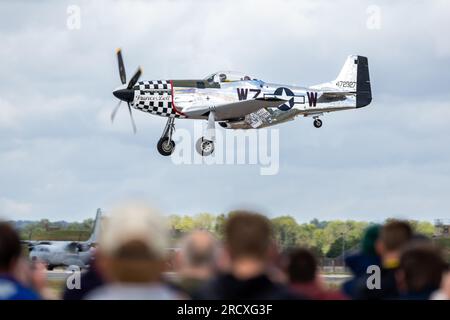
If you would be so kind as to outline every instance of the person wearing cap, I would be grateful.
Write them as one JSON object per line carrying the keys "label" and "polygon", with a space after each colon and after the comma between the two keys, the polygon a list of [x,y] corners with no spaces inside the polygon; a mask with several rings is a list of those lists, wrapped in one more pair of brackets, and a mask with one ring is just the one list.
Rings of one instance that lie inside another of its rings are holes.
{"label": "person wearing cap", "polygon": [[351,279],[345,282],[342,287],[342,292],[347,296],[355,299],[360,286],[365,284],[367,276],[367,268],[372,265],[381,265],[381,259],[376,250],[376,243],[378,239],[381,226],[377,224],[369,226],[365,231],[361,243],[361,249],[345,257],[345,265],[349,268],[353,275]]}
{"label": "person wearing cap", "polygon": [[92,291],[85,299],[92,300],[170,300],[184,298],[172,289],[160,279],[165,267],[165,256],[168,245],[168,229],[164,218],[155,211],[144,205],[133,204],[114,209],[101,234],[97,253],[97,266],[106,282],[106,284]]}

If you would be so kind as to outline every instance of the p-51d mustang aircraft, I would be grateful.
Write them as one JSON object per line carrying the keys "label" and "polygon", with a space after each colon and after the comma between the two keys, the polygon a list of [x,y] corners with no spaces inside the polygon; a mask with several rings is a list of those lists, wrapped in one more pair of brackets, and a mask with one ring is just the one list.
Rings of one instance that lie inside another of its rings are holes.
{"label": "p-51d mustang aircraft", "polygon": [[122,86],[113,91],[114,96],[121,100],[111,114],[112,122],[122,101],[127,102],[134,132],[136,128],[132,115],[132,108],[160,116],[169,118],[156,147],[161,155],[168,156],[173,153],[175,146],[172,136],[175,128],[174,123],[175,119],[207,119],[207,129],[205,135],[196,142],[196,150],[205,157],[214,151],[215,129],[215,122],[227,129],[246,129],[267,127],[291,120],[300,115],[314,118],[314,127],[319,128],[323,125],[319,117],[328,112],[359,108],[369,105],[372,99],[367,57],[352,55],[348,57],[337,78],[333,81],[308,87],[290,86],[265,82],[245,74],[227,71],[217,72],[203,79],[138,81],[142,72],[140,67],[127,84],[126,75],[120,48],[117,52],[119,71]]}

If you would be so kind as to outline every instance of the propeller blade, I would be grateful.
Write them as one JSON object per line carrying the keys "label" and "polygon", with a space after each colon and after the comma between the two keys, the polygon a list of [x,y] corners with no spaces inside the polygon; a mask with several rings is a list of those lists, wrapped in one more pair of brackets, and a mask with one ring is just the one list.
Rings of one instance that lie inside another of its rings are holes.
{"label": "propeller blade", "polygon": [[118,63],[120,79],[123,85],[124,84],[126,83],[126,74],[125,69],[121,52],[121,48],[117,49],[117,53]]}
{"label": "propeller blade", "polygon": [[127,89],[133,89],[131,88],[135,85],[142,73],[142,69],[139,67],[138,69],[131,79],[128,84]]}
{"label": "propeller blade", "polygon": [[129,112],[132,125],[134,134],[136,134],[137,129],[135,124],[134,119],[133,117],[131,107],[129,102],[128,104],[128,108]]}
{"label": "propeller blade", "polygon": [[113,122],[117,112],[119,109],[122,101],[120,100],[118,104],[116,106],[111,114],[111,122]]}

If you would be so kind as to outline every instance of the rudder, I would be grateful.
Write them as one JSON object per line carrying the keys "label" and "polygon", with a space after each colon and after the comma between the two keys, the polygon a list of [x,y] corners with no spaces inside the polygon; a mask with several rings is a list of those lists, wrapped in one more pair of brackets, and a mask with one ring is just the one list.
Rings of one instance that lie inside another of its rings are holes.
{"label": "rudder", "polygon": [[357,86],[356,103],[356,107],[358,108],[366,106],[370,104],[372,100],[371,88],[369,72],[368,61],[367,57],[358,56],[357,63]]}

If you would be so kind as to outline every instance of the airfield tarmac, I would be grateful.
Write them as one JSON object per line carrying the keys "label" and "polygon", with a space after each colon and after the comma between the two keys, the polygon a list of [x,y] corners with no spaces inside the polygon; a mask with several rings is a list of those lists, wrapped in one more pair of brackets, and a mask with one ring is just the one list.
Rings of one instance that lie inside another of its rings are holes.
{"label": "airfield tarmac", "polygon": [[[61,269],[55,269],[47,272],[48,287],[48,299],[55,300],[61,299],[64,289],[66,280],[68,276],[72,274],[72,272]],[[351,277],[349,274],[322,274],[325,284],[330,288],[336,289],[340,287],[342,283]],[[174,271],[165,273],[166,278],[172,278],[176,277],[176,273]]]}
{"label": "airfield tarmac", "polygon": [[[73,272],[62,270],[64,269],[54,269],[56,270],[47,271],[47,280],[52,281],[64,281]],[[322,276],[327,284],[335,285],[339,285],[340,284],[352,276],[348,275],[350,274],[322,274]],[[174,272],[167,272],[165,275],[168,279],[176,277],[176,273]]]}

